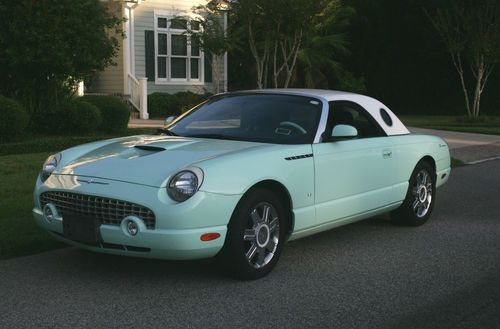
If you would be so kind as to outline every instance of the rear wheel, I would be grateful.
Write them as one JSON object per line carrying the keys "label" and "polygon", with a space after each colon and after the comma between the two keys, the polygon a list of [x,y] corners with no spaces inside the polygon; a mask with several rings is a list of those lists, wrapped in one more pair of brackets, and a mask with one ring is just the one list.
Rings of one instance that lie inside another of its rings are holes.
{"label": "rear wheel", "polygon": [[392,219],[395,223],[412,226],[418,226],[424,224],[430,217],[434,208],[435,198],[435,176],[434,171],[431,165],[425,161],[421,161],[417,165],[414,170],[410,179],[407,193],[403,204],[396,210],[391,213]]}
{"label": "rear wheel", "polygon": [[228,226],[228,232],[225,244],[220,256],[224,267],[239,278],[248,279],[258,279],[268,274],[275,266],[280,256],[285,236],[284,208],[278,197],[269,190],[257,188],[246,194],[238,205]]}

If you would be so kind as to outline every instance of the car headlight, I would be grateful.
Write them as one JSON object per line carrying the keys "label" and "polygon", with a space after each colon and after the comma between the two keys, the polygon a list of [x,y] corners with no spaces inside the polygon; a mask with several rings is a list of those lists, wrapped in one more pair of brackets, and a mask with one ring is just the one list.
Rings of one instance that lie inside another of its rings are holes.
{"label": "car headlight", "polygon": [[44,163],[41,172],[41,177],[42,181],[44,181],[49,178],[49,177],[52,173],[57,167],[60,162],[62,157],[61,153],[57,153],[57,154],[49,156]]}
{"label": "car headlight", "polygon": [[167,186],[167,192],[170,198],[178,202],[182,202],[185,201],[194,195],[198,190],[203,180],[203,171],[198,168],[189,168],[189,169],[181,171],[172,177],[169,182]]}

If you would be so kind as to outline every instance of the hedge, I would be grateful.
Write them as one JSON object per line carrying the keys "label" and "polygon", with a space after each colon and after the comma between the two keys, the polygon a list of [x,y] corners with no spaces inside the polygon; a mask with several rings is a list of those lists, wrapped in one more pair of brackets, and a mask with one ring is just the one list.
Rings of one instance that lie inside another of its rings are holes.
{"label": "hedge", "polygon": [[173,94],[156,92],[148,96],[148,111],[151,118],[159,118],[164,119],[170,116],[176,116],[188,110],[207,99],[212,95],[210,94],[198,94],[188,91],[184,91]]}
{"label": "hedge", "polygon": [[104,132],[117,133],[124,131],[127,127],[130,115],[130,111],[129,108],[123,100],[117,97],[111,96],[97,96],[92,95],[88,96],[84,96],[83,99],[97,107],[101,112],[102,123],[97,129]]}
{"label": "hedge", "polygon": [[73,99],[67,100],[61,104],[60,108],[57,113],[59,118],[60,124],[59,131],[73,134],[76,133],[80,133],[87,134],[96,131],[101,125],[102,120],[100,111],[97,107],[86,101],[80,98],[75,98]]}
{"label": "hedge", "polygon": [[25,109],[19,104],[13,100],[0,95],[0,139],[9,139],[20,134],[27,126],[28,122],[28,115]]}

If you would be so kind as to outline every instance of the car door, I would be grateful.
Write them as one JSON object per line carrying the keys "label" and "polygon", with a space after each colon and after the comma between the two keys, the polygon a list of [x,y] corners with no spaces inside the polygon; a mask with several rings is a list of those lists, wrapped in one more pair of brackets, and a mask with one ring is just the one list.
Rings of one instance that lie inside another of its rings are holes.
{"label": "car door", "polygon": [[[359,215],[384,206],[389,202],[393,181],[390,174],[394,169],[394,162],[392,158],[391,142],[377,122],[371,117],[367,111],[358,104],[350,101],[334,101],[329,104],[329,113],[325,141],[313,145],[313,149],[315,168],[315,199],[317,219],[318,224],[339,220],[355,215]],[[353,126],[357,129],[359,135],[355,138],[344,140],[328,140],[334,127],[339,124],[345,124]]]}

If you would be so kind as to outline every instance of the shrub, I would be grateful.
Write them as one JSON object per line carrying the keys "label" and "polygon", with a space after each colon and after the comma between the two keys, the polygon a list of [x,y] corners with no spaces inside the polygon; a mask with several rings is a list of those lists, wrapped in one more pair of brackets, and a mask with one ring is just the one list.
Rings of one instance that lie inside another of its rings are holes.
{"label": "shrub", "polygon": [[130,116],[130,112],[128,107],[123,100],[117,97],[111,96],[95,96],[83,96],[84,100],[92,104],[97,107],[100,111],[102,119],[102,124],[98,129],[101,131],[115,133],[124,131],[127,127]]}
{"label": "shrub", "polygon": [[188,91],[181,91],[183,92],[178,92],[174,94],[178,101],[181,109],[181,112],[185,112],[195,106],[209,98],[212,95],[208,93],[202,94],[198,94]]}
{"label": "shrub", "polygon": [[80,98],[75,98],[64,101],[57,112],[60,124],[60,131],[71,133],[89,133],[97,130],[101,125],[102,120],[100,111],[97,107],[86,101]]}
{"label": "shrub", "polygon": [[176,116],[188,110],[207,99],[212,95],[208,93],[204,94],[197,94],[190,91],[182,91],[174,94],[164,93],[154,93],[148,96],[148,111],[151,118],[159,118],[164,119],[170,116]]}
{"label": "shrub", "polygon": [[150,118],[159,118],[164,119],[170,116],[177,115],[181,114],[181,107],[176,96],[166,93],[154,93],[149,95],[148,96],[148,110]]}
{"label": "shrub", "polygon": [[0,139],[8,139],[21,133],[26,127],[28,123],[28,116],[24,108],[15,101],[0,95]]}

